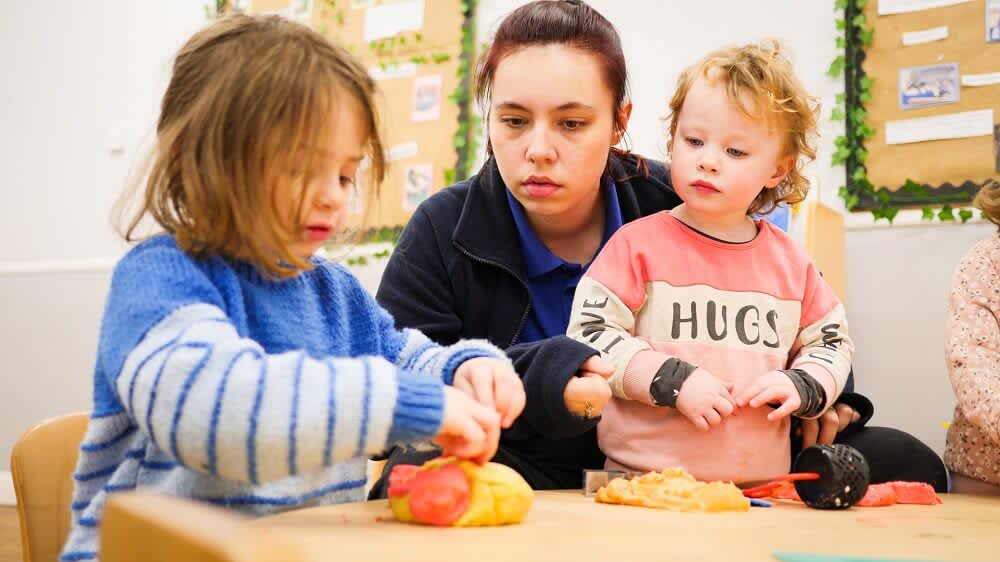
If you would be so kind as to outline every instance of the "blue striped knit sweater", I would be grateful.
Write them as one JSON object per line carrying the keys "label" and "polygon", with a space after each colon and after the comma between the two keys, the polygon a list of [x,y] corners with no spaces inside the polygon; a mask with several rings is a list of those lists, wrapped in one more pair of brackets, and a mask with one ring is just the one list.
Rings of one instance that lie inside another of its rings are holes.
{"label": "blue striped knit sweater", "polygon": [[116,266],[102,322],[94,379],[93,410],[76,469],[72,528],[61,558],[65,561],[96,559],[98,526],[109,493],[141,487],[261,514],[312,505],[363,500],[367,457],[396,443],[426,440],[437,433],[443,413],[443,388],[461,362],[480,355],[506,359],[500,350],[482,341],[463,341],[449,347],[436,346],[416,330],[395,330],[393,320],[343,267],[314,258],[314,269],[283,281],[267,280],[248,264],[228,262],[220,258],[196,260],[178,249],[173,237],[162,235],[136,246]]}

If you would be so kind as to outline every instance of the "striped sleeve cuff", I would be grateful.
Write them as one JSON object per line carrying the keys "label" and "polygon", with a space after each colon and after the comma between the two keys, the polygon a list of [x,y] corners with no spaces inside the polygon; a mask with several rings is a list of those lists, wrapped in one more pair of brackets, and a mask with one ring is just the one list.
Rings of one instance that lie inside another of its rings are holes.
{"label": "striped sleeve cuff", "polygon": [[444,410],[444,388],[441,381],[430,377],[399,372],[397,375],[399,384],[396,405],[388,438],[388,444],[393,444],[426,440],[436,435],[442,423]]}
{"label": "striped sleeve cuff", "polygon": [[442,372],[442,379],[445,384],[452,385],[456,371],[462,363],[471,359],[479,357],[485,357],[497,359],[504,361],[510,364],[509,358],[498,348],[489,343],[484,340],[465,340],[448,347],[447,350],[450,354],[443,367]]}

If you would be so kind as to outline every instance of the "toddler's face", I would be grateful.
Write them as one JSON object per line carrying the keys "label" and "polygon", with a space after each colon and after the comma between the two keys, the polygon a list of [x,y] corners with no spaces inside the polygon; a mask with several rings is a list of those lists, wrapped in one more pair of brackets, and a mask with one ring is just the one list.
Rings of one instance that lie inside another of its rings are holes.
{"label": "toddler's face", "polygon": [[341,228],[346,209],[364,153],[367,137],[360,105],[348,95],[340,94],[329,117],[331,121],[327,138],[321,139],[316,149],[308,184],[304,186],[306,161],[309,152],[308,147],[302,147],[292,158],[292,165],[277,188],[274,199],[278,214],[288,224],[294,227],[292,240],[288,243],[290,252],[298,258],[308,259]]}
{"label": "toddler's face", "polygon": [[[671,173],[673,184],[689,212],[696,213],[703,220],[719,223],[743,220],[750,205],[762,189],[777,187],[794,164],[794,158],[782,154],[785,135],[781,121],[747,117],[729,98],[724,86],[699,77],[691,86],[678,117],[676,132],[671,141]],[[744,96],[743,103],[753,113],[757,106],[749,96]]]}

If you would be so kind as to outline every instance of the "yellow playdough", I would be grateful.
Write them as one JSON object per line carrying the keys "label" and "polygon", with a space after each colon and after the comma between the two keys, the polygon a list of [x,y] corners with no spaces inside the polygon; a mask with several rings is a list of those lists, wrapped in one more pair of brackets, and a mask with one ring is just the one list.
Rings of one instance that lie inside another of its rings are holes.
{"label": "yellow playdough", "polygon": [[731,483],[716,481],[708,483],[699,481],[683,469],[677,467],[664,469],[661,473],[651,472],[629,479],[617,478],[598,490],[595,500],[602,503],[633,505],[665,509],[673,511],[696,511],[709,512],[732,511],[749,511],[749,502],[738,487]]}
{"label": "yellow playdough", "polygon": [[[469,508],[454,522],[451,526],[493,526],[520,523],[528,513],[533,499],[533,491],[524,479],[514,470],[504,465],[490,462],[480,466],[470,462],[449,457],[434,459],[422,465],[422,470],[433,470],[449,464],[457,464],[465,474],[470,484]],[[408,496],[389,498],[390,506],[396,519],[403,522],[418,523],[410,512]]]}

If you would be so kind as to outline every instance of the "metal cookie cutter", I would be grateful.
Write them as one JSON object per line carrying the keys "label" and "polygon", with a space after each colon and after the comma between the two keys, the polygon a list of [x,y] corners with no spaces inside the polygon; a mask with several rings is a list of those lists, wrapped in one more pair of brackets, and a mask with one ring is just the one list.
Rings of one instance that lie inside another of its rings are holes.
{"label": "metal cookie cutter", "polygon": [[636,475],[636,473],[613,470],[607,470],[585,469],[583,472],[583,494],[589,497],[595,495],[598,489],[606,485],[612,480],[616,478],[630,478]]}

